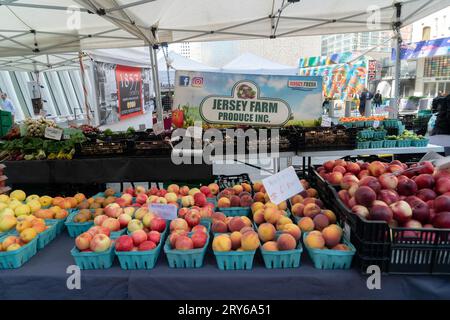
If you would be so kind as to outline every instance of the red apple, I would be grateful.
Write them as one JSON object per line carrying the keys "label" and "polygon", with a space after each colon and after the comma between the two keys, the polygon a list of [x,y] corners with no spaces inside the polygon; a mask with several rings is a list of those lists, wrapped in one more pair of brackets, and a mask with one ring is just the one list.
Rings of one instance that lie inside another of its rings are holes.
{"label": "red apple", "polygon": [[401,223],[404,223],[412,219],[412,210],[409,204],[405,201],[398,201],[390,205],[391,211],[392,209],[394,219]]}
{"label": "red apple", "polygon": [[123,235],[116,239],[115,246],[116,251],[131,251],[133,248],[134,244],[131,236],[125,235]]}
{"label": "red apple", "polygon": [[148,197],[145,193],[141,193],[137,195],[136,199],[136,203],[141,204],[141,205],[146,203],[148,199]]}
{"label": "red apple", "polygon": [[94,236],[98,234],[103,234],[109,237],[111,230],[108,228],[101,226],[93,226],[95,227],[91,227],[87,232]]}
{"label": "red apple", "polygon": [[170,222],[170,230],[183,230],[187,231],[189,230],[189,226],[185,219],[177,218]]}
{"label": "red apple", "polygon": [[438,178],[436,181],[435,191],[439,194],[443,194],[450,191],[450,178],[448,177],[440,177],[442,178]]}
{"label": "red apple", "polygon": [[142,242],[147,241],[147,235],[144,230],[135,230],[131,235],[133,242],[134,246],[138,247]]}
{"label": "red apple", "polygon": [[191,237],[193,244],[194,248],[200,248],[204,247],[207,241],[207,234],[203,232],[199,231],[196,231]]}
{"label": "red apple", "polygon": [[83,233],[76,237],[75,242],[76,247],[81,251],[84,250],[89,249],[91,240],[93,239],[93,237],[90,233],[86,232]]}
{"label": "red apple", "polygon": [[367,207],[370,207],[372,204],[376,199],[376,195],[375,191],[371,189],[372,188],[366,186],[362,186],[356,191],[355,196],[356,203]]}
{"label": "red apple", "polygon": [[201,219],[201,216],[199,211],[197,210],[191,210],[186,214],[185,219],[187,223],[191,228],[199,224]]}
{"label": "red apple", "polygon": [[379,181],[381,185],[382,188],[385,189],[395,190],[396,189],[398,184],[398,180],[396,176],[390,173],[384,173],[386,174],[382,174],[379,178]]}
{"label": "red apple", "polygon": [[152,241],[149,241],[147,240],[143,242],[138,246],[138,251],[149,251],[154,249],[158,246]]}
{"label": "red apple", "polygon": [[175,249],[180,250],[190,250],[194,248],[193,240],[186,236],[180,235],[176,240],[175,245]]}
{"label": "red apple", "polygon": [[150,222],[150,229],[153,231],[163,232],[166,228],[166,221],[163,219],[158,217],[154,217]]}
{"label": "red apple", "polygon": [[207,199],[204,193],[198,192],[199,193],[195,193],[193,197],[194,197],[194,202],[196,206],[202,207],[206,205],[207,203]]}
{"label": "red apple", "polygon": [[374,177],[370,176],[368,176],[363,178],[359,181],[359,185],[360,187],[365,186],[370,188],[377,193],[381,190],[381,185],[378,179]]}
{"label": "red apple", "polygon": [[417,184],[412,180],[407,178],[405,179],[399,179],[397,190],[399,194],[400,195],[409,196],[414,195],[417,191]]}
{"label": "red apple", "polygon": [[390,222],[393,218],[393,213],[391,209],[387,206],[377,205],[370,207],[369,214],[369,218],[370,220],[383,221]]}
{"label": "red apple", "polygon": [[135,196],[135,190],[131,187],[129,187],[125,189],[124,193],[130,194],[132,197]]}
{"label": "red apple", "polygon": [[450,197],[445,195],[441,195],[434,200],[434,204],[433,207],[436,213],[445,212],[449,212],[450,210]]}
{"label": "red apple", "polygon": [[118,219],[120,225],[120,229],[126,228],[128,225],[128,224],[132,219],[133,218],[129,215],[124,213],[119,216]]}
{"label": "red apple", "polygon": [[107,219],[108,219],[108,216],[104,215],[98,215],[98,216],[94,218],[94,224],[98,226],[101,226],[103,222]]}
{"label": "red apple", "polygon": [[378,194],[377,199],[382,201],[389,205],[399,200],[399,196],[396,191],[392,190],[382,189]]}
{"label": "red apple", "polygon": [[147,233],[147,240],[154,242],[155,244],[159,244],[159,243],[161,239],[161,234],[157,231],[151,231]]}
{"label": "red apple", "polygon": [[123,213],[123,209],[121,207],[118,203],[111,203],[104,208],[104,212],[106,216],[113,218],[117,218]]}
{"label": "red apple", "polygon": [[206,233],[208,232],[207,228],[203,225],[199,225],[201,224],[194,226],[191,231],[192,232],[198,232],[200,231]]}

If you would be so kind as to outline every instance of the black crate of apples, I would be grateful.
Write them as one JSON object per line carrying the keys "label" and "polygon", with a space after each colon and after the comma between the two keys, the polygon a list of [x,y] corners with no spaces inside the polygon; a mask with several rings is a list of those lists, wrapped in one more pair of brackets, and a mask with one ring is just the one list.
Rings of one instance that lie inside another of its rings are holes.
{"label": "black crate of apples", "polygon": [[330,191],[336,198],[343,218],[351,228],[352,240],[358,250],[360,264],[363,272],[370,264],[377,264],[385,271],[392,273],[450,273],[450,172],[436,169],[430,162],[425,162],[408,165],[397,160],[387,163],[379,161],[367,162],[348,162],[340,159],[325,162],[322,166],[318,167],[316,173],[331,186]]}

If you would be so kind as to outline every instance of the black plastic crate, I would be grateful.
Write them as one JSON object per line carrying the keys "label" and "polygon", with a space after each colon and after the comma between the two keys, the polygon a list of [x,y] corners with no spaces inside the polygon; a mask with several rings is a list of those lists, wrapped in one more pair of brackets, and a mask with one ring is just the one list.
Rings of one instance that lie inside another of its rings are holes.
{"label": "black plastic crate", "polygon": [[342,150],[355,149],[357,140],[358,128],[347,128],[343,126],[337,126],[333,127],[303,127],[298,129],[297,141],[297,149],[300,151],[315,151],[338,150]]}
{"label": "black plastic crate", "polygon": [[224,189],[232,187],[237,184],[247,183],[250,184],[252,191],[252,196],[253,194],[253,184],[248,174],[246,173],[242,173],[244,174],[234,175],[219,175],[215,176],[215,181],[219,186],[220,191],[224,190]]}
{"label": "black plastic crate", "polygon": [[83,143],[76,145],[76,155],[78,156],[99,157],[103,156],[120,155],[129,155],[132,153],[134,146],[134,141],[130,140],[123,140],[119,141],[87,141]]}

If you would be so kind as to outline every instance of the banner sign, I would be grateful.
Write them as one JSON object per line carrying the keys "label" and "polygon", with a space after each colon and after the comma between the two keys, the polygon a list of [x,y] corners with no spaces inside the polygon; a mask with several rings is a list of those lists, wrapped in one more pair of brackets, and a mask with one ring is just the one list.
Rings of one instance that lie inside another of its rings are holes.
{"label": "banner sign", "polygon": [[142,114],[142,87],[141,70],[140,68],[117,65],[116,70],[116,77],[118,92],[118,100],[119,114],[120,120],[132,117],[138,115]]}
{"label": "banner sign", "polygon": [[[402,44],[400,52],[400,58],[403,60],[423,58],[429,57],[450,55],[450,37],[437,39],[406,44]],[[394,47],[392,50],[392,55],[391,59],[395,61],[396,51]]]}
{"label": "banner sign", "polygon": [[174,109],[183,110],[185,119],[193,121],[202,121],[209,124],[224,125],[282,126],[296,124],[311,125],[321,116],[322,104],[322,77],[283,76],[279,75],[258,75],[206,72],[176,71]]}
{"label": "banner sign", "polygon": [[[301,67],[299,70],[299,75],[304,76],[323,76],[323,85],[322,89],[325,96],[331,99],[336,99],[345,100],[353,98],[356,94],[360,94],[367,85],[368,65],[367,59],[363,58],[350,63],[328,64],[311,67]],[[305,64],[303,60],[300,60],[300,66],[304,66]]]}
{"label": "banner sign", "polygon": [[94,61],[96,80],[95,80],[98,111],[99,125],[106,125],[113,124],[125,119],[137,116],[152,110],[152,103],[151,99],[153,92],[151,82],[150,69],[146,68],[139,68]]}

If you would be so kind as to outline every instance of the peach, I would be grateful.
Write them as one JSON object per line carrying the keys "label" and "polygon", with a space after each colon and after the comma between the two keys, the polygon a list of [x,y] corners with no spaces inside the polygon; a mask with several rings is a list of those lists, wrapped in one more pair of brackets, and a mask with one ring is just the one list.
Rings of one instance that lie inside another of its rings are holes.
{"label": "peach", "polygon": [[234,185],[233,188],[235,194],[239,194],[244,191],[244,188],[240,185]]}
{"label": "peach", "polygon": [[348,203],[351,197],[348,191],[343,189],[344,190],[339,190],[338,195],[340,200],[346,205],[348,205]]}
{"label": "peach", "polygon": [[276,209],[278,210],[278,206],[272,202],[268,201],[269,202],[265,203],[265,209],[269,208]]}
{"label": "peach", "polygon": [[337,223],[336,222],[337,219],[336,216],[333,211],[329,210],[324,210],[323,209],[322,214],[326,215],[330,223],[331,224]]}
{"label": "peach", "polygon": [[235,250],[241,247],[241,242],[242,234],[240,232],[236,231],[230,234],[230,238],[232,246],[232,250]]}
{"label": "peach", "polygon": [[239,231],[246,226],[247,226],[243,219],[240,218],[242,217],[232,217],[229,222],[228,225],[228,227],[231,232],[238,231]]}
{"label": "peach", "polygon": [[299,217],[303,216],[303,214],[305,206],[301,203],[296,203],[292,206],[291,210],[292,214]]}
{"label": "peach", "polygon": [[334,185],[339,185],[341,182],[343,178],[343,174],[342,173],[337,171],[338,172],[333,172],[329,174],[328,179],[329,182]]}
{"label": "peach", "polygon": [[222,235],[218,235],[214,237],[212,244],[213,251],[222,252],[226,252],[231,250],[232,248],[232,242],[229,235],[223,234]]}
{"label": "peach", "polygon": [[270,223],[272,224],[276,224],[279,219],[281,218],[281,214],[280,214],[278,209],[271,208],[267,208],[264,212],[264,217],[265,221]]}
{"label": "peach", "polygon": [[254,229],[251,227],[245,227],[239,231],[241,232],[239,233],[243,234],[247,232],[254,232]]}
{"label": "peach", "polygon": [[416,182],[414,180],[406,178],[402,178],[404,179],[399,179],[398,182],[397,191],[399,195],[408,196],[415,195],[418,189]]}
{"label": "peach", "polygon": [[265,200],[265,194],[261,192],[256,192],[253,198],[254,202],[259,202],[263,203],[267,202]]}
{"label": "peach", "polygon": [[262,249],[268,251],[278,251],[278,249],[277,242],[275,241],[269,241],[267,242],[262,245]]}
{"label": "peach", "polygon": [[347,167],[346,165],[347,172],[349,172],[355,175],[358,175],[361,169],[358,163],[352,162],[347,162]]}
{"label": "peach", "polygon": [[319,214],[315,215],[313,219],[316,230],[317,230],[321,231],[322,230],[330,224],[329,220],[327,216],[321,213]]}
{"label": "peach", "polygon": [[241,184],[244,190],[245,191],[251,193],[252,191],[252,186],[248,183],[243,183]]}
{"label": "peach", "polygon": [[325,245],[325,240],[322,235],[321,233],[316,233],[310,232],[305,238],[305,245],[312,249],[324,249]]}
{"label": "peach", "polygon": [[318,195],[318,193],[316,189],[312,188],[309,188],[306,190],[308,197],[316,198]]}
{"label": "peach", "polygon": [[241,218],[245,225],[245,226],[249,227],[253,227],[251,226],[253,225],[251,220],[248,217],[244,216],[239,217]]}
{"label": "peach", "polygon": [[218,202],[217,206],[220,208],[227,208],[231,206],[231,203],[229,199],[223,197],[219,199]]}
{"label": "peach", "polygon": [[365,186],[370,188],[376,193],[378,193],[381,189],[381,185],[378,179],[374,177],[370,176],[368,176],[361,179],[360,178],[359,185],[360,187]]}
{"label": "peach", "polygon": [[322,230],[322,235],[325,241],[326,246],[330,248],[331,248],[337,245],[340,241],[343,233],[342,228],[335,224],[332,224]]}
{"label": "peach", "polygon": [[278,249],[282,251],[289,250],[293,250],[296,248],[297,244],[296,239],[290,234],[284,233],[280,235],[277,240],[277,245]]}
{"label": "peach", "polygon": [[314,230],[315,226],[313,221],[314,220],[309,217],[304,217],[299,220],[298,225],[302,232],[309,232]]}
{"label": "peach", "polygon": [[228,232],[228,228],[226,223],[224,221],[218,220],[214,220],[211,227],[213,232],[216,233],[224,233]]}
{"label": "peach", "polygon": [[211,218],[214,220],[226,221],[226,217],[223,213],[219,212],[214,212],[213,214],[212,212]]}
{"label": "peach", "polygon": [[387,206],[381,205],[375,205],[370,208],[368,219],[373,220],[383,220],[387,222],[391,221],[393,218],[393,213],[391,209]]}
{"label": "peach", "polygon": [[255,192],[259,192],[263,186],[264,185],[260,182],[256,182],[253,184],[253,188]]}
{"label": "peach", "polygon": [[258,228],[258,235],[261,241],[264,242],[270,241],[275,239],[276,231],[275,227],[272,224],[268,223],[262,223]]}
{"label": "peach", "polygon": [[341,188],[346,190],[350,189],[351,186],[359,183],[359,179],[356,176],[352,175],[347,175],[342,178],[340,185]]}
{"label": "peach", "polygon": [[255,213],[257,210],[265,208],[264,207],[264,203],[260,202],[255,202],[251,205],[251,209],[252,213]]}
{"label": "peach", "polygon": [[291,200],[291,204],[293,205],[297,203],[303,203],[304,199],[301,195],[296,195],[292,197]]}
{"label": "peach", "polygon": [[[436,181],[435,190],[437,193],[442,195],[448,192],[450,192],[450,176],[443,176],[439,177],[439,175]],[[441,173],[440,173],[441,175],[443,174]]]}
{"label": "peach", "polygon": [[287,233],[294,237],[296,241],[300,241],[299,240],[301,236],[301,229],[296,225],[292,223],[291,223],[284,225],[283,232],[283,233]]}
{"label": "peach", "polygon": [[398,180],[396,176],[391,173],[383,173],[379,178],[380,183],[382,188],[385,189],[395,190],[397,186],[398,182]]}
{"label": "peach", "polygon": [[352,207],[352,212],[357,215],[361,217],[362,218],[367,219],[369,214],[369,211],[367,207],[360,205],[356,205]]}
{"label": "peach", "polygon": [[303,211],[303,216],[313,218],[313,217],[321,212],[321,209],[317,204],[313,203],[308,203],[310,204],[306,204]]}
{"label": "peach", "polygon": [[264,214],[264,210],[258,210],[253,216],[253,220],[257,225],[261,224],[265,222]]}
{"label": "peach", "polygon": [[235,195],[232,195],[229,200],[230,200],[230,207],[239,207],[240,205],[240,200],[239,196]]}
{"label": "peach", "polygon": [[328,160],[330,161],[326,161],[323,165],[324,169],[328,171],[332,171],[335,165],[335,160]]}
{"label": "peach", "polygon": [[336,246],[332,247],[332,250],[347,251],[351,251],[350,247],[346,246],[348,245],[342,244],[337,244]]}
{"label": "peach", "polygon": [[405,201],[400,200],[402,201],[398,201],[391,204],[390,207],[393,213],[393,218],[400,223],[404,223],[411,219],[413,215],[412,210],[409,204]]}
{"label": "peach", "polygon": [[284,225],[293,223],[291,219],[286,216],[283,216],[278,220],[277,225],[277,229],[280,230],[281,230]]}
{"label": "peach", "polygon": [[241,240],[241,248],[245,251],[253,251],[257,249],[260,245],[260,241],[257,233],[253,231],[254,232],[247,232],[242,235]]}

